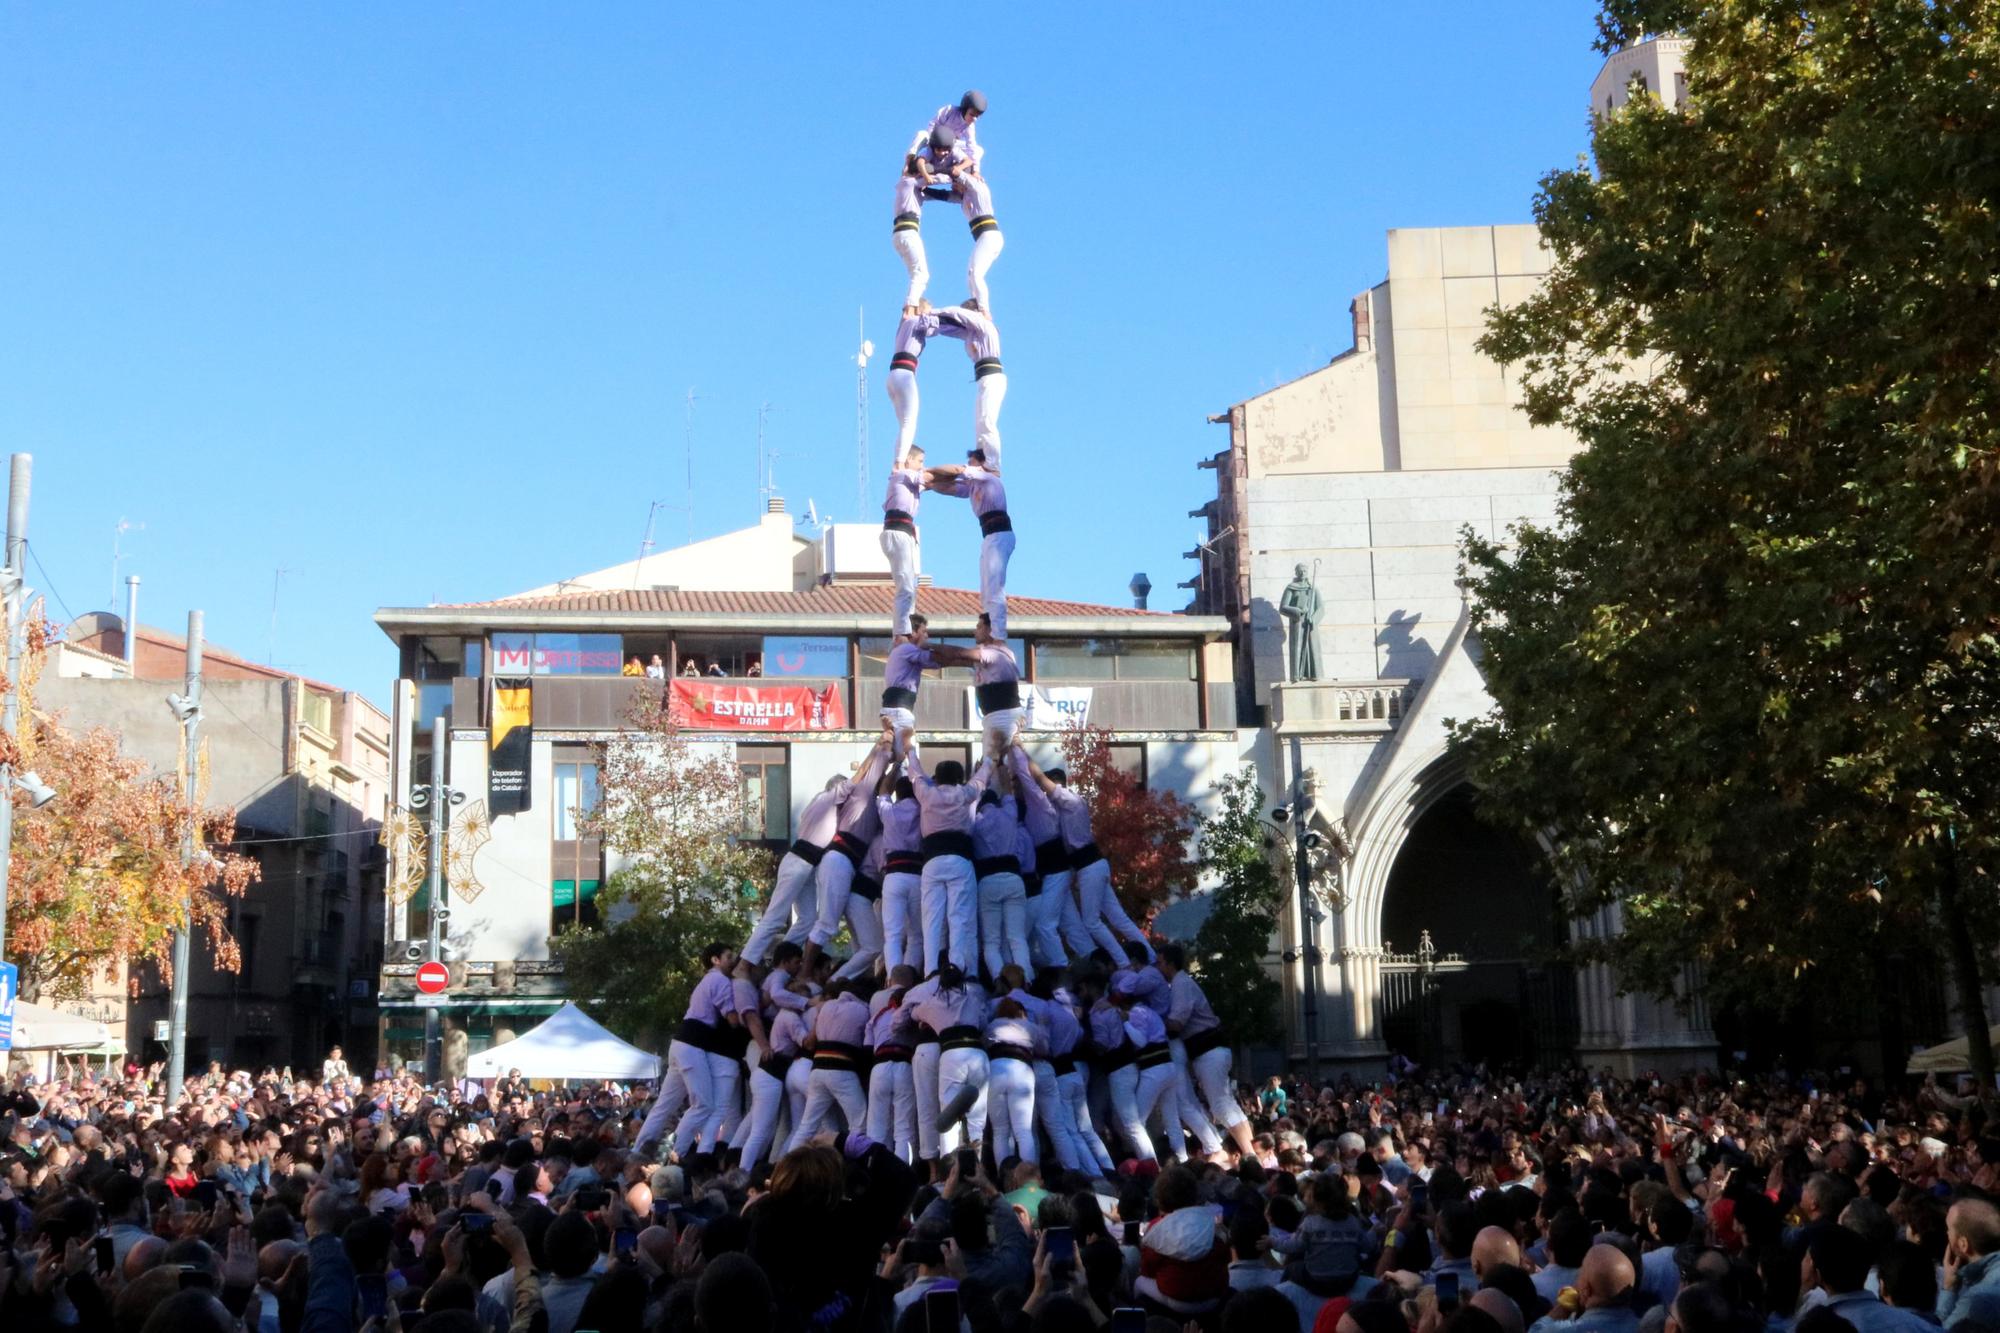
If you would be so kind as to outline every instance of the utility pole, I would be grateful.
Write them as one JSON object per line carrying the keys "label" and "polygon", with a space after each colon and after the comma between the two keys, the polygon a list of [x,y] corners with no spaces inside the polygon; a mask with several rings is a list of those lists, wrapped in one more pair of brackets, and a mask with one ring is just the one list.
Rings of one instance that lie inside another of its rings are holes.
{"label": "utility pole", "polygon": [[1311,890],[1310,846],[1308,840],[1312,807],[1304,789],[1302,754],[1297,737],[1291,741],[1292,760],[1294,867],[1298,899],[1301,956],[1304,964],[1305,983],[1302,1000],[1307,1079],[1317,1087],[1319,1081],[1319,1005],[1321,952],[1318,946],[1317,915]]}
{"label": "utility pole", "polygon": [[[188,615],[185,676],[182,693],[168,695],[168,704],[181,722],[183,733],[183,794],[186,804],[182,852],[183,868],[192,868],[197,855],[198,822],[197,793],[197,732],[201,709],[203,630],[203,611],[191,610]],[[173,935],[167,1082],[164,1106],[169,1115],[180,1100],[184,1079],[191,919],[191,899],[183,897],[182,922]]]}
{"label": "utility pole", "polygon": [[[29,453],[16,453],[11,456],[9,493],[5,533],[4,569],[0,569],[0,586],[4,586],[4,605],[6,644],[6,675],[4,703],[0,703],[0,732],[8,743],[18,734],[21,666],[25,650],[26,627],[22,608],[25,596],[25,550],[32,461]],[[12,765],[0,766],[0,960],[5,958],[5,934],[11,853],[15,778]]]}
{"label": "utility pole", "polygon": [[[447,725],[441,715],[433,720],[430,782],[410,792],[410,804],[414,809],[428,811],[430,829],[427,841],[427,891],[430,904],[425,959],[432,962],[449,962],[450,953],[444,936],[448,920],[445,845],[452,807],[465,799],[464,794],[453,790],[446,785],[446,753]],[[425,1007],[424,1082],[433,1085],[442,1079],[442,1025],[440,1007],[443,996],[429,997]]]}

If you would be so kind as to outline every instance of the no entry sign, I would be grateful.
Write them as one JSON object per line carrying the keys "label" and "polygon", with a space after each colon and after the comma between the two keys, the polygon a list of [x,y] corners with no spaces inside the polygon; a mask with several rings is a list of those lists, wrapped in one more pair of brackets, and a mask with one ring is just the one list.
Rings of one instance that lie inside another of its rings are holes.
{"label": "no entry sign", "polygon": [[416,972],[415,981],[416,987],[419,992],[430,995],[442,994],[449,986],[449,972],[444,963],[436,961],[430,961],[421,965]]}

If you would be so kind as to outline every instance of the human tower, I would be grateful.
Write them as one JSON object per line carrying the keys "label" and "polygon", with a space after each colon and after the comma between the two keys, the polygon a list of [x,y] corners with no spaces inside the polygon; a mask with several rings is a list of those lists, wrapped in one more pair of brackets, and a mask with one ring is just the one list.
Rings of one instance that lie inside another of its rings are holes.
{"label": "human tower", "polygon": [[[943,1174],[960,1148],[988,1149],[995,1168],[1013,1159],[1042,1163],[1045,1145],[1066,1172],[1111,1174],[1120,1160],[1221,1153],[1220,1129],[1249,1151],[1250,1130],[1230,1086],[1231,1052],[1214,1012],[1173,944],[1155,951],[1120,903],[1085,800],[1015,743],[1022,718],[1018,665],[1007,643],[1005,577],[1015,540],[1003,480],[999,415],[1006,388],[989,274],[1004,245],[976,131],[988,102],[976,89],[937,112],[909,143],[895,188],[892,242],[908,274],[887,384],[899,424],[880,537],[894,577],[894,642],[885,669],[881,737],[854,777],[834,779],[807,804],[759,922],[741,949],[717,941],[669,1052],[669,1073],[638,1140],[643,1148],[670,1142],[679,1157],[756,1170],[825,1129],[862,1133]],[[967,499],[981,527],[981,610],[971,648],[933,643],[915,604],[919,569],[918,506],[925,492]],[[930,338],[958,339],[974,365],[974,434],[963,464],[929,465],[918,441],[918,369]],[[970,666],[982,720],[983,758],[970,776],[955,760],[927,766],[918,748],[914,713],[925,670]],[[921,222],[926,204],[958,203],[972,234],[965,300],[934,308]],[[855,948],[843,962],[825,954],[844,921]]]}

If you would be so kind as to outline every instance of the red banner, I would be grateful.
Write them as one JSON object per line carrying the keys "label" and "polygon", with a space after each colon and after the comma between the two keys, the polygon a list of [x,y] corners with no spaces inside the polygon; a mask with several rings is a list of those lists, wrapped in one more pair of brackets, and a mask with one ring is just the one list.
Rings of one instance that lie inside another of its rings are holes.
{"label": "red banner", "polygon": [[742,684],[676,677],[671,680],[673,709],[678,723],[691,730],[732,730],[778,732],[842,730],[848,727],[839,685],[816,688],[804,685]]}

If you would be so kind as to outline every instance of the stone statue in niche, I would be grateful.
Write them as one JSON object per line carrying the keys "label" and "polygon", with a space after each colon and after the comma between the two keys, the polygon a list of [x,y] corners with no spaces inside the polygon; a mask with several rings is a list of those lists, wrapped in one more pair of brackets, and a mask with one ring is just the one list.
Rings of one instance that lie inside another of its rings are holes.
{"label": "stone statue in niche", "polygon": [[1295,578],[1283,591],[1278,611],[1287,624],[1287,654],[1288,680],[1294,682],[1317,681],[1320,677],[1320,666],[1315,633],[1321,613],[1321,600],[1317,588],[1308,576],[1307,566],[1301,562],[1295,568]]}

